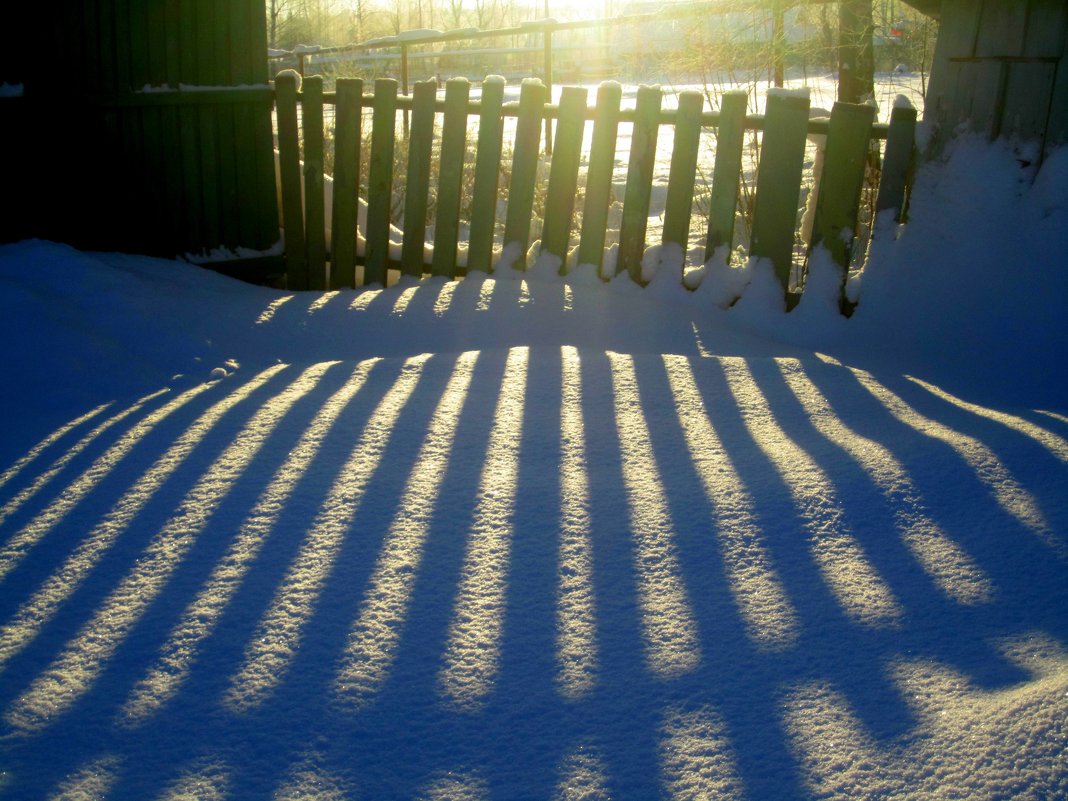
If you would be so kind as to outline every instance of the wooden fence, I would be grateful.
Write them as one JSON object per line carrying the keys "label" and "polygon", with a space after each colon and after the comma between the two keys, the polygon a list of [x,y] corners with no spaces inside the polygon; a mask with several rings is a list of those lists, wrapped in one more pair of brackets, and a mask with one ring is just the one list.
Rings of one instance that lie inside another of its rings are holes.
{"label": "wooden fence", "polygon": [[[764,115],[747,115],[745,92],[725,92],[718,111],[705,111],[701,92],[681,92],[677,110],[662,110],[660,88],[641,87],[634,109],[620,110],[621,86],[603,83],[591,108],[584,88],[564,87],[558,106],[548,103],[547,90],[539,81],[524,81],[518,103],[504,103],[504,80],[487,78],[479,101],[472,103],[467,79],[449,80],[442,100],[433,81],[416,85],[411,96],[399,96],[396,80],[379,78],[368,95],[361,79],[338,79],[335,93],[324,92],[321,79],[285,71],[276,78],[280,178],[289,288],[319,290],[358,285],[357,265],[363,264],[362,282],[385,285],[390,268],[410,276],[434,275],[456,278],[471,270],[492,271],[503,145],[503,119],[516,116],[502,243],[528,249],[539,172],[543,120],[556,119],[556,139],[549,165],[540,250],[566,261],[576,230],[576,204],[586,123],[592,121],[592,138],[585,171],[585,193],[575,263],[603,265],[619,126],[633,124],[615,270],[643,284],[641,263],[645,248],[659,126],[674,125],[674,137],[661,241],[687,250],[702,129],[717,131],[705,253],[707,260],[718,246],[732,244],[746,130],[762,131],[749,255],[771,259],[791,306],[798,298],[789,288],[798,233],[798,209],[807,136],[826,134],[825,156],[809,248],[824,245],[843,268],[849,264],[865,175],[873,153],[881,153],[881,177],[874,210],[902,209],[913,146],[916,112],[910,108],[896,108],[888,125],[875,124],[873,107],[836,103],[829,120],[809,120],[809,99],[786,93],[770,94]],[[397,111],[411,113],[400,258],[390,253]],[[463,166],[468,149],[468,118],[478,116],[466,265],[458,257]],[[328,252],[323,186],[323,106],[335,105],[332,210]],[[356,238],[364,109],[372,109],[363,252]],[[436,119],[441,115],[432,260],[426,263],[424,252]]]}

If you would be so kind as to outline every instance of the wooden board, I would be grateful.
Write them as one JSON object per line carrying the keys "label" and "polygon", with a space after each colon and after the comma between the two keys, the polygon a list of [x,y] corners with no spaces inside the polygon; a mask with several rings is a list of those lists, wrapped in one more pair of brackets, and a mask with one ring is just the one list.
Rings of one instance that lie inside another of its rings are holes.
{"label": "wooden board", "polygon": [[768,95],[760,157],[750,250],[752,255],[769,259],[786,293],[790,283],[804,154],[807,131],[809,100],[803,97],[784,95]]}
{"label": "wooden board", "polygon": [[504,246],[518,245],[524,255],[528,247],[533,213],[534,196],[538,175],[543,108],[547,98],[547,88],[537,79],[527,79],[522,84],[515,139],[504,236]]}
{"label": "wooden board", "polygon": [[374,91],[372,137],[368,187],[368,202],[365,265],[365,282],[386,285],[390,242],[389,236],[391,212],[398,84],[394,79],[376,79]]}
{"label": "wooden board", "polygon": [[617,82],[605,82],[599,87],[586,180],[586,187],[577,264],[594,264],[599,270],[602,266],[609,211],[612,201],[612,182],[615,165],[618,128],[622,88]]}
{"label": "wooden board", "polygon": [[496,220],[496,212],[502,147],[503,121],[501,114],[505,81],[501,76],[490,76],[483,80],[471,210],[471,221],[467,269],[490,272]]}
{"label": "wooden board", "polygon": [[660,87],[642,86],[638,88],[623,211],[619,239],[619,253],[616,268],[617,274],[626,271],[636,283],[644,284],[641,273],[641,263],[644,252],[647,224],[651,198],[651,186],[655,161],[662,93]]}
{"label": "wooden board", "polygon": [[426,236],[426,226],[432,150],[435,130],[435,109],[437,84],[435,80],[416,82],[413,92],[413,106],[408,144],[408,157],[405,187],[404,218],[403,228],[404,234],[401,255],[401,272],[406,275],[420,277],[424,270],[424,244]]}
{"label": "wooden board", "polygon": [[679,95],[674,134],[674,138],[663,224],[663,243],[679,245],[684,255],[688,249],[690,225],[701,134],[704,95],[697,91],[684,91]]}
{"label": "wooden board", "polygon": [[719,246],[732,247],[745,131],[745,120],[748,97],[745,91],[733,91],[722,94],[716,140],[716,152],[709,209],[709,227],[704,257],[707,262]]}
{"label": "wooden board", "polygon": [[332,289],[356,286],[356,242],[361,136],[361,110],[363,81],[356,78],[339,78],[336,82],[334,180],[331,249],[331,266],[330,285]]}
{"label": "wooden board", "polygon": [[464,78],[453,78],[446,82],[445,106],[440,153],[439,177],[432,275],[451,277],[456,275],[458,236],[467,126],[467,107],[471,84]]}
{"label": "wooden board", "polygon": [[573,223],[586,110],[587,90],[580,87],[566,87],[562,90],[547,192],[541,250],[560,258],[562,272],[567,255]]}
{"label": "wooden board", "polygon": [[302,119],[304,150],[305,228],[308,279],[306,289],[322,292],[326,287],[326,255],[325,234],[323,132],[323,84],[321,76],[310,76],[303,80]]}

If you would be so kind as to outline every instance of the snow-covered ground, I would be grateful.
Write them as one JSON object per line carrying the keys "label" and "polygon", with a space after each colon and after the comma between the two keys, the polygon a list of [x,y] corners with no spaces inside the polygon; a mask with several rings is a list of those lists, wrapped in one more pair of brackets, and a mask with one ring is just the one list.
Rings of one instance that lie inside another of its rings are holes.
{"label": "snow-covered ground", "polygon": [[[189,265],[28,242],[0,247],[0,413],[0,795],[6,798],[231,799],[1066,798],[1068,790],[1068,148],[1055,152],[1034,177],[1033,154],[964,141],[948,161],[922,170],[908,227],[881,230],[859,284],[857,313],[848,321],[833,312],[834,280],[814,274],[804,303],[786,316],[761,267],[729,274],[712,269],[692,294],[669,275],[642,291],[627,282],[508,273],[323,294],[292,294],[242,285]],[[745,290],[733,308],[720,308],[732,285]]]}

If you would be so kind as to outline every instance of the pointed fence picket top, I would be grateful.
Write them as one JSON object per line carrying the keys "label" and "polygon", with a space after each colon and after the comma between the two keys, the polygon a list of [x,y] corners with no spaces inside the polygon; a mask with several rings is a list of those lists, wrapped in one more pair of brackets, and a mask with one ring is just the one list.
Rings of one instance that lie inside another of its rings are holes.
{"label": "pointed fence picket top", "polygon": [[[641,86],[634,111],[620,110],[621,86],[608,82],[599,88],[596,109],[588,110],[586,89],[565,87],[558,107],[547,105],[547,90],[539,81],[524,81],[518,104],[503,105],[504,80],[487,78],[480,103],[471,104],[468,80],[451,79],[439,101],[435,81],[416,84],[412,97],[399,97],[397,81],[376,80],[373,93],[364,97],[362,81],[340,78],[335,93],[323,92],[320,78],[307,78],[302,93],[298,75],[280,73],[275,91],[279,129],[279,179],[286,236],[289,286],[294,289],[340,288],[365,283],[385,284],[392,273],[461,277],[467,269],[490,270],[494,248],[504,117],[518,117],[502,245],[519,246],[522,265],[529,242],[539,181],[547,174],[541,249],[565,262],[574,232],[576,201],[582,181],[582,149],[587,121],[593,121],[577,264],[602,264],[615,171],[618,124],[624,120],[633,125],[616,269],[640,284],[659,125],[674,125],[674,142],[665,200],[663,243],[688,250],[700,141],[704,131],[715,129],[717,141],[705,255],[731,242],[736,213],[743,138],[747,130],[762,130],[750,253],[771,260],[790,307],[799,295],[789,290],[795,250],[802,167],[807,133],[827,133],[826,157],[816,200],[811,248],[825,247],[839,265],[848,266],[867,166],[878,162],[877,139],[888,136],[876,209],[901,209],[906,195],[916,116],[911,109],[897,108],[890,126],[873,126],[873,108],[837,103],[829,122],[808,120],[808,98],[790,93],[772,93],[764,116],[745,117],[746,93],[725,93],[718,111],[704,113],[702,94],[682,92],[677,111],[661,111],[661,89]],[[403,224],[399,242],[391,241],[397,110],[410,113]],[[464,166],[468,159],[467,122],[472,113],[479,116],[466,270],[461,264],[460,220]],[[324,104],[335,104],[333,228],[327,239],[323,193]],[[364,255],[356,252],[362,117],[368,106],[372,112]],[[425,256],[431,179],[437,173],[433,258],[428,265]],[[552,156],[540,152],[542,121],[557,119]],[[300,148],[300,117],[303,121],[303,175]]]}

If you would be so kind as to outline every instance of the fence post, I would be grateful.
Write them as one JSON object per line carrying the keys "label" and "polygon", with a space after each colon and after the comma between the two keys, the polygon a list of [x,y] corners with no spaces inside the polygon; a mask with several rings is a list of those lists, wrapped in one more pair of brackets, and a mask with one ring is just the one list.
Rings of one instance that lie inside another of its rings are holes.
{"label": "fence post", "polygon": [[565,264],[573,221],[582,143],[585,125],[587,90],[579,87],[565,87],[562,92],[556,131],[556,149],[552,157],[546,201],[541,250],[559,257],[561,261],[561,273],[565,272]]}
{"label": "fence post", "polygon": [[539,151],[543,113],[546,95],[546,87],[536,79],[525,79],[522,85],[519,106],[519,114],[514,143],[512,171],[504,236],[505,247],[517,243],[524,255],[528,247],[533,213],[533,203],[540,157]]}
{"label": "fence post", "polygon": [[836,102],[833,107],[828,131],[825,162],[817,201],[810,252],[818,246],[826,248],[839,266],[847,270],[851,260],[853,240],[856,229],[860,195],[862,190],[875,110],[872,106]]}
{"label": "fence post", "polygon": [[304,78],[303,82],[302,117],[304,140],[305,229],[308,267],[307,289],[321,291],[326,288],[326,256],[324,198],[323,119],[323,90],[322,77],[317,75]]}
{"label": "fence post", "polygon": [[709,203],[709,226],[704,257],[705,262],[710,259],[718,247],[725,245],[728,249],[732,248],[742,154],[744,142],[746,109],[748,96],[745,91],[731,91],[724,93],[721,97],[711,195]]}
{"label": "fence post", "polygon": [[456,270],[458,236],[464,160],[466,144],[467,105],[470,91],[470,82],[465,78],[453,78],[446,82],[445,108],[440,153],[439,181],[432,273],[438,276],[454,277]]}
{"label": "fence post", "polygon": [[673,148],[665,206],[662,240],[664,244],[673,243],[681,247],[683,254],[687,251],[702,122],[703,94],[696,91],[684,91],[679,96],[675,127]]}
{"label": "fence post", "polygon": [[406,275],[420,277],[424,271],[424,250],[433,140],[435,126],[436,80],[416,82],[414,87],[406,182],[405,194],[401,272]]}
{"label": "fence post", "polygon": [[623,212],[619,237],[619,255],[615,273],[626,271],[636,283],[644,285],[641,273],[641,268],[651,196],[652,179],[655,161],[662,93],[660,87],[642,86],[638,89]]}
{"label": "fence post", "polygon": [[608,211],[612,201],[612,180],[614,169],[622,86],[615,82],[604,82],[598,89],[596,115],[593,128],[590,157],[588,163],[586,189],[577,264],[594,264],[601,271],[607,228]]}
{"label": "fence post", "polygon": [[295,71],[285,70],[277,75],[275,82],[279,140],[279,169],[282,194],[282,205],[285,240],[287,279],[289,287],[295,289],[304,289],[307,284],[307,265],[305,257],[305,244],[301,187],[299,139],[296,106],[300,77]]}
{"label": "fence post", "polygon": [[395,144],[397,97],[398,83],[393,79],[376,79],[374,91],[371,158],[369,172],[365,270],[365,283],[378,283],[385,287],[387,282],[390,241],[389,236],[392,195],[393,164]]}
{"label": "fence post", "polygon": [[496,211],[503,131],[503,120],[501,113],[505,80],[500,76],[488,76],[483,80],[471,215],[471,225],[467,265],[466,270],[479,270],[488,272],[491,266],[496,217]]}
{"label": "fence post", "polygon": [[879,189],[876,202],[876,213],[889,209],[894,209],[894,221],[898,222],[904,217],[907,178],[913,160],[917,111],[910,105],[906,107],[898,106],[892,109],[882,166]]}
{"label": "fence post", "polygon": [[334,184],[331,247],[331,288],[336,289],[342,286],[356,286],[356,239],[361,138],[361,115],[363,83],[360,79],[338,78],[336,86]]}
{"label": "fence post", "polygon": [[752,231],[750,252],[754,256],[769,259],[783,288],[784,297],[788,294],[793,258],[796,226],[807,131],[809,99],[802,96],[772,93],[767,98]]}

